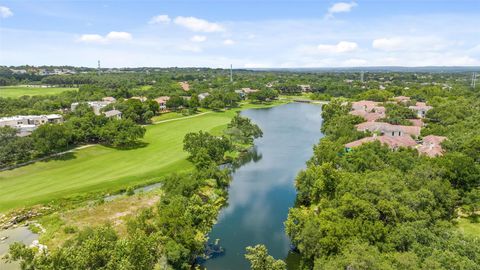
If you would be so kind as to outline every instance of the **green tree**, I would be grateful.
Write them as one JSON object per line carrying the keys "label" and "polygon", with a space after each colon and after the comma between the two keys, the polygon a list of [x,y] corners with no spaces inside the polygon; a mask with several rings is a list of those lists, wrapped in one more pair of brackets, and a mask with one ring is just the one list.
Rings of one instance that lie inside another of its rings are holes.
{"label": "green tree", "polygon": [[72,139],[72,135],[70,131],[65,125],[59,124],[44,124],[35,129],[31,135],[34,143],[36,152],[40,155],[45,155],[50,154],[61,151],[67,149],[71,145]]}
{"label": "green tree", "polygon": [[284,261],[280,260],[275,260],[272,256],[268,255],[268,249],[263,245],[257,245],[253,247],[247,247],[246,250],[245,258],[250,261],[251,268],[249,269],[256,270],[286,270],[286,265]]}

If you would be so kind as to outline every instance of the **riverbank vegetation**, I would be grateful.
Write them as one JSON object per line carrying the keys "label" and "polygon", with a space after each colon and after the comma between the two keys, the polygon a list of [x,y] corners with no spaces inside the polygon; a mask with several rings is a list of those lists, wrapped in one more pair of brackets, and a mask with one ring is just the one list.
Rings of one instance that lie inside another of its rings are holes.
{"label": "riverbank vegetation", "polygon": [[[324,106],[322,130],[326,135],[315,148],[314,155],[308,163],[308,167],[297,176],[296,185],[298,191],[296,207],[292,209],[285,224],[287,232],[302,258],[301,269],[477,269],[480,264],[480,237],[461,233],[456,228],[459,209],[471,209],[469,218],[474,221],[478,210],[478,195],[480,191],[480,161],[476,152],[469,149],[476,147],[475,139],[479,134],[472,128],[479,124],[480,101],[474,92],[464,94],[470,98],[454,95],[452,90],[433,94],[421,93],[434,108],[427,115],[428,126],[422,131],[422,135],[435,134],[447,136],[449,140],[444,144],[448,151],[443,157],[431,158],[420,156],[415,150],[403,149],[393,151],[377,142],[363,145],[350,152],[344,152],[344,144],[361,136],[353,126],[359,122],[348,113],[341,101],[334,101]],[[411,116],[394,108],[387,108],[399,115],[388,120],[396,122]]]}

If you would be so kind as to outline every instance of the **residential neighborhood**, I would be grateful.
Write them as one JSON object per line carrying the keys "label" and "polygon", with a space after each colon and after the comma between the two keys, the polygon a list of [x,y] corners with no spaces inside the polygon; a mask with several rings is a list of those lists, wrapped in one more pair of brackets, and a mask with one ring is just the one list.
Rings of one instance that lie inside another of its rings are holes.
{"label": "residential neighborhood", "polygon": [[[424,125],[423,119],[428,111],[434,107],[428,105],[424,102],[416,102],[416,104],[408,107],[417,114],[418,119],[407,119],[412,125],[408,126],[404,125],[395,125],[385,122],[380,122],[379,120],[387,117],[386,108],[379,102],[364,100],[355,102],[352,102],[350,114],[362,117],[366,121],[355,126],[358,131],[372,133],[372,136],[364,138],[345,144],[346,151],[350,151],[354,148],[366,143],[378,141],[392,149],[397,149],[401,147],[412,148],[417,149],[419,153],[427,156],[432,157],[443,155],[443,150],[441,146],[442,142],[447,139],[446,137],[431,135],[421,138],[421,130]],[[391,101],[403,106],[407,105],[411,101],[410,97],[402,96],[397,96]]]}

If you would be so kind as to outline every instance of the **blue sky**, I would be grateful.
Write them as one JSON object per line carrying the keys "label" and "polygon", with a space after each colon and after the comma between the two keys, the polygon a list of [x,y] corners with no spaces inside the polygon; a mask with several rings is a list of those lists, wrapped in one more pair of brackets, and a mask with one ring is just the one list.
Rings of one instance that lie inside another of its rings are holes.
{"label": "blue sky", "polygon": [[153,66],[161,67],[180,66],[228,67],[230,63],[239,68],[260,67],[333,67],[356,66],[429,66],[480,65],[480,0],[298,0],[283,1],[271,0],[226,0],[102,1],[86,0],[82,1],[0,0],[0,65],[62,65],[95,66],[98,59],[107,67],[122,67]]}

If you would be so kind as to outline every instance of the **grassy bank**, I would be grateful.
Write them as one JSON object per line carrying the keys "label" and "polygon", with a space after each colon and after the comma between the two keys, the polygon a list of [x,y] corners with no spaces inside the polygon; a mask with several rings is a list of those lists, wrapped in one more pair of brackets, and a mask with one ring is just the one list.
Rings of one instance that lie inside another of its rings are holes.
{"label": "grassy bank", "polygon": [[148,126],[142,145],[134,149],[122,150],[98,145],[73,152],[52,160],[38,162],[27,166],[8,171],[0,172],[0,212],[4,212],[10,209],[44,203],[54,200],[94,192],[110,192],[126,187],[154,181],[170,173],[186,171],[192,169],[191,163],[186,160],[188,154],[183,151],[183,139],[186,133],[202,130],[217,132],[229,122],[237,110],[278,105],[280,102],[269,105],[244,104],[241,108],[224,112],[212,112],[195,117],[176,120]]}
{"label": "grassy bank", "polygon": [[78,90],[78,88],[62,88],[58,87],[46,88],[35,87],[17,86],[6,86],[4,87],[0,87],[0,97],[7,98],[16,98],[27,95],[29,96],[46,95],[54,95],[66,91]]}

